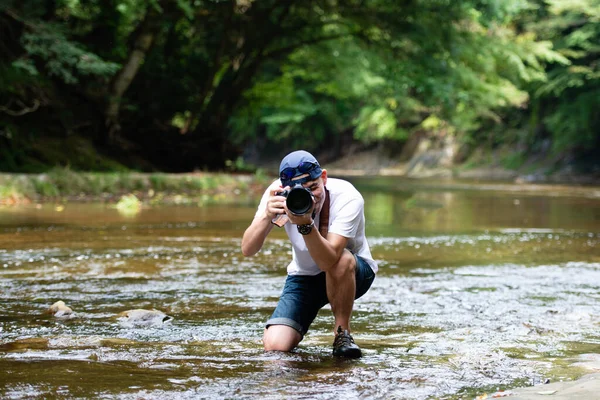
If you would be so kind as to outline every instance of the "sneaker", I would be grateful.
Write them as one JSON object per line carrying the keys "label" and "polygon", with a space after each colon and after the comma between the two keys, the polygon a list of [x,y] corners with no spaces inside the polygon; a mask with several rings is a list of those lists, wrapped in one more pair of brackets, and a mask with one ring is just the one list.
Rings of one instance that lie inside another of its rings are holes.
{"label": "sneaker", "polygon": [[341,326],[338,326],[337,334],[336,334],[333,345],[333,355],[337,357],[355,358],[359,358],[363,355],[358,345],[356,345],[350,333],[346,330],[342,330]]}

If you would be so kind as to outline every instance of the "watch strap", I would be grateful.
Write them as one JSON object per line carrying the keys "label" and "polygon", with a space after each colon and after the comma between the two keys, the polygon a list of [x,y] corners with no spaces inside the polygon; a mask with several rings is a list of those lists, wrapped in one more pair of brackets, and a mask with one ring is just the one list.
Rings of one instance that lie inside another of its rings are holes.
{"label": "watch strap", "polygon": [[307,235],[311,233],[313,229],[314,225],[314,220],[309,224],[301,225],[297,225],[297,229],[299,233],[303,235]]}

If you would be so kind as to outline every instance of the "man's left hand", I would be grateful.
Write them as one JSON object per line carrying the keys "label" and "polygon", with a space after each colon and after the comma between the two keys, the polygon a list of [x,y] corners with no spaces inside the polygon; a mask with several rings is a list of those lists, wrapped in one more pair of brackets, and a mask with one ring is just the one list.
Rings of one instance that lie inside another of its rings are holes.
{"label": "man's left hand", "polygon": [[288,216],[289,220],[292,224],[301,225],[308,225],[312,223],[313,221],[313,212],[315,209],[316,204],[315,203],[313,199],[313,204],[309,211],[306,214],[302,215],[295,215],[288,210],[287,205],[284,205],[284,207],[285,211]]}

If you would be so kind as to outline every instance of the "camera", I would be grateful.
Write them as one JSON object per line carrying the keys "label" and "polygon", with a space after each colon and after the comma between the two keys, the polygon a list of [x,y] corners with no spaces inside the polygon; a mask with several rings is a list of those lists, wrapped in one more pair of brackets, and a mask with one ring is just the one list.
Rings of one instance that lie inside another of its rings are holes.
{"label": "camera", "polygon": [[312,207],[314,202],[314,197],[311,191],[307,188],[303,187],[301,183],[297,183],[288,190],[285,190],[276,194],[278,195],[286,197],[286,205],[288,209],[292,214],[297,215],[303,215],[307,213]]}

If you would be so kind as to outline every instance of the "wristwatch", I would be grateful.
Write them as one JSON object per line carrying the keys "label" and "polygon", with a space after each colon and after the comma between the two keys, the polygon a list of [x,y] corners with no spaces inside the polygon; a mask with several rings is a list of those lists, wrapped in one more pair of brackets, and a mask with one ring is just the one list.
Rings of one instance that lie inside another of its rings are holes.
{"label": "wristwatch", "polygon": [[307,235],[311,233],[314,226],[314,220],[310,223],[312,224],[301,225],[297,225],[297,229],[299,233],[303,235]]}

